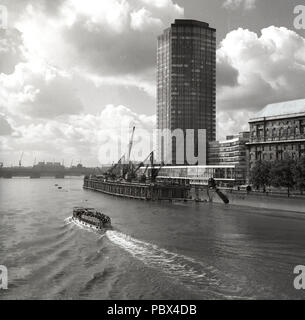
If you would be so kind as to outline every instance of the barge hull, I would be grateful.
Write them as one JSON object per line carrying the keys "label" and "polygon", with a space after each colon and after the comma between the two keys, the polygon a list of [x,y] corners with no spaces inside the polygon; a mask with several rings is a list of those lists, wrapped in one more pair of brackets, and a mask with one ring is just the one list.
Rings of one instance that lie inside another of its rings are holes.
{"label": "barge hull", "polygon": [[100,179],[84,178],[84,189],[87,189],[96,191],[111,195],[129,198],[145,200],[167,200],[184,199],[188,199],[190,190],[189,186],[179,185],[167,185],[155,183],[153,184],[131,183],[124,182],[108,181],[98,180]]}

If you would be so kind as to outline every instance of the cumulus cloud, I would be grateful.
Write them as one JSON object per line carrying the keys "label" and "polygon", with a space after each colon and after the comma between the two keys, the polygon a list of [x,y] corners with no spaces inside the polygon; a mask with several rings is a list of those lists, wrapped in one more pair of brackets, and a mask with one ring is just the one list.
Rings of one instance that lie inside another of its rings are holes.
{"label": "cumulus cloud", "polygon": [[250,10],[255,8],[256,2],[258,0],[226,0],[223,4],[223,5],[225,8],[234,10],[241,7],[246,10]]}
{"label": "cumulus cloud", "polygon": [[25,59],[23,53],[23,46],[21,37],[21,33],[15,29],[9,29],[5,30],[0,28],[0,73],[9,74],[13,72],[16,65]]}
{"label": "cumulus cloud", "polygon": [[[109,0],[105,1],[93,0],[84,1],[78,0],[47,1],[13,0],[6,3],[11,13],[11,28],[16,34],[14,38],[16,45],[12,46],[12,41],[0,43],[0,59],[1,53],[5,54],[3,62],[0,66],[6,73],[12,74],[12,77],[1,77],[0,82],[3,86],[0,90],[0,105],[4,106],[12,113],[22,113],[30,117],[54,117],[59,115],[77,113],[83,109],[80,99],[76,90],[80,90],[80,95],[87,95],[77,83],[75,88],[75,76],[87,82],[91,81],[96,90],[105,88],[117,94],[116,103],[124,103],[124,97],[119,94],[128,88],[148,95],[147,103],[144,107],[147,112],[152,105],[152,100],[155,96],[155,74],[156,38],[159,33],[175,19],[183,16],[185,10],[171,0],[146,1],[142,0]],[[48,66],[41,68],[49,71],[41,70],[36,72],[34,66],[37,61]],[[22,48],[23,57],[22,64],[19,56],[14,56],[12,50],[17,51]],[[57,74],[50,81],[46,81],[45,76],[46,72]],[[139,105],[143,101],[135,101],[135,105]],[[50,71],[50,67],[57,71]],[[97,96],[94,91],[90,89],[93,94]]]}
{"label": "cumulus cloud", "polygon": [[84,108],[78,96],[73,84],[73,78],[69,75],[45,64],[33,63],[21,63],[16,66],[14,73],[8,75],[0,74],[0,102],[3,108],[10,114],[18,115],[22,114],[28,117],[33,117],[50,118],[67,114],[79,113]]}
{"label": "cumulus cloud", "polygon": [[4,116],[0,114],[0,136],[5,136],[10,135],[13,131],[11,126],[7,120]]}
{"label": "cumulus cloud", "polygon": [[217,86],[223,87],[224,86],[236,86],[238,83],[238,74],[239,76],[238,70],[233,67],[231,63],[228,59],[228,56],[224,56],[223,57],[222,52],[219,51],[217,57],[217,74],[216,78],[217,82]]}
{"label": "cumulus cloud", "polygon": [[158,18],[153,18],[151,12],[144,8],[141,8],[140,10],[132,12],[131,15],[131,22],[130,24],[132,29],[137,30],[144,30],[145,28],[156,27],[162,27],[162,21]]}
{"label": "cumulus cloud", "polygon": [[[176,18],[183,16],[183,10],[178,6],[173,4],[172,1],[157,1],[153,2],[137,1],[128,1],[110,0],[106,2],[102,1],[98,1],[98,5],[92,7],[96,12],[98,18],[85,10],[86,5],[81,5],[77,2],[71,2],[73,5],[73,13],[78,12],[77,15],[70,19],[72,22],[69,28],[63,28],[63,34],[64,38],[67,43],[74,48],[75,60],[84,67],[100,75],[107,75],[140,74],[151,68],[155,65],[156,45],[156,38],[158,34]],[[69,9],[64,8],[63,12]]]}
{"label": "cumulus cloud", "polygon": [[[183,17],[183,9],[171,0],[153,1],[135,0],[83,1],[73,0],[39,1],[3,0],[10,13],[10,26],[0,43],[0,96],[1,126],[1,157],[7,160],[17,158],[20,150],[26,151],[25,164],[27,158],[41,160],[49,160],[58,155],[63,158],[75,157],[88,159],[88,164],[106,160],[103,150],[110,144],[114,145],[124,127],[124,139],[128,138],[131,124],[136,125],[139,136],[135,142],[135,148],[142,139],[151,150],[150,141],[141,137],[140,131],[151,132],[155,116],[150,117],[136,113],[125,107],[108,106],[96,114],[90,114],[88,106],[92,99],[97,105],[100,91],[107,90],[117,94],[123,90],[137,90],[143,94],[141,102],[155,97],[154,75],[156,36],[176,18]],[[116,103],[124,102],[123,96],[117,96]],[[145,152],[137,152],[137,158],[141,160]],[[118,160],[113,156],[112,161]]]}
{"label": "cumulus cloud", "polygon": [[149,96],[154,97],[156,96],[156,90],[154,80],[151,75],[155,76],[154,70],[152,69],[147,71],[147,76],[144,74],[140,77],[136,75],[123,75],[119,77],[115,76],[101,76],[94,74],[87,73],[84,78],[91,80],[97,88],[107,85],[128,87],[129,86],[133,86],[147,93]]}
{"label": "cumulus cloud", "polygon": [[[1,156],[5,159],[11,156],[17,159],[19,150],[26,150],[25,159],[25,163],[30,163],[36,158],[39,160],[53,160],[56,155],[62,157],[57,161],[61,161],[62,158],[71,161],[72,159],[86,159],[86,164],[93,165],[98,165],[110,163],[117,161],[119,156],[126,151],[132,126],[136,126],[135,144],[141,144],[141,148],[144,147],[141,154],[135,145],[133,157],[138,160],[144,158],[151,149],[151,134],[154,127],[155,117],[138,114],[133,111],[129,107],[108,105],[97,115],[87,114],[78,114],[50,120],[42,120],[38,122],[32,122],[28,124],[14,124],[15,135],[1,138],[2,145]],[[1,126],[3,118],[0,117]],[[108,151],[112,151],[110,155]]]}
{"label": "cumulus cloud", "polygon": [[27,6],[25,12],[15,25],[22,33],[25,45],[32,56],[36,55],[59,67],[70,68],[82,68],[84,72],[88,70],[102,76],[108,75],[139,74],[153,67],[155,63],[156,47],[156,38],[174,19],[183,17],[184,10],[171,0],[154,1],[134,0],[109,0],[105,1],[93,0],[66,0],[60,4],[57,16],[50,16],[34,3]]}
{"label": "cumulus cloud", "polygon": [[224,79],[220,79],[217,91],[217,107],[219,111],[236,111],[246,110],[253,113],[261,109],[268,103],[293,99],[304,98],[305,86],[304,80],[305,74],[305,39],[295,32],[283,27],[280,28],[271,26],[262,30],[260,35],[245,29],[240,29],[230,32],[221,43],[217,51],[217,58],[218,66],[225,74]]}
{"label": "cumulus cloud", "polygon": [[225,140],[226,136],[239,133],[245,131],[249,131],[249,127],[248,123],[249,119],[253,116],[253,112],[245,110],[238,110],[232,111],[230,110],[222,111],[221,110],[217,112],[216,122],[217,124],[217,139],[221,140]]}

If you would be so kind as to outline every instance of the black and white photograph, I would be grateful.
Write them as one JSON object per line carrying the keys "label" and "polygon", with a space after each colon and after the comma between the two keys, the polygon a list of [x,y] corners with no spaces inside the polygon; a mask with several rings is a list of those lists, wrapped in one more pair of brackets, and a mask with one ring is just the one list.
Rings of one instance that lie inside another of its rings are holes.
{"label": "black and white photograph", "polygon": [[[305,1],[298,0],[0,0],[0,300],[97,300],[109,304],[101,313],[101,319],[134,319],[150,315],[156,320],[168,315],[189,319],[197,315],[200,301],[223,300],[305,300]],[[155,300],[145,308],[136,304]],[[119,303],[129,301],[128,308]]]}

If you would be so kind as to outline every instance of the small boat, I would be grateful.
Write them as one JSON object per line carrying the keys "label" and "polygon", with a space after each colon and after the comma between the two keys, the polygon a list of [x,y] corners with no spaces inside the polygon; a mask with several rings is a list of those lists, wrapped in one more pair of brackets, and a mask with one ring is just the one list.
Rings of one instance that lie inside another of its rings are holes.
{"label": "small boat", "polygon": [[92,208],[76,207],[73,210],[73,215],[72,220],[81,225],[98,230],[111,227],[111,218],[106,215]]}
{"label": "small boat", "polygon": [[62,187],[58,187],[58,189],[62,189]]}

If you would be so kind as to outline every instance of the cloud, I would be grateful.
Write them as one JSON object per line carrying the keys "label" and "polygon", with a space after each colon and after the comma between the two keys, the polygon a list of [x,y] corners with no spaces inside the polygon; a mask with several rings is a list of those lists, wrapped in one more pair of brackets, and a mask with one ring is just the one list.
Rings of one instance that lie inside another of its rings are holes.
{"label": "cloud", "polygon": [[245,10],[250,10],[255,8],[257,0],[227,0],[223,3],[223,7],[224,7],[227,9],[236,10],[236,9],[241,7]]}
{"label": "cloud", "polygon": [[142,8],[140,10],[132,12],[131,15],[131,20],[130,24],[132,29],[135,30],[144,30],[145,28],[149,28],[162,27],[163,24],[161,20],[157,18],[152,17],[152,13],[147,10],[148,9]]}
{"label": "cloud", "polygon": [[34,2],[26,7],[24,14],[16,21],[16,26],[22,34],[25,46],[31,56],[37,56],[60,68],[78,68],[101,76],[118,75],[139,75],[151,68],[155,65],[156,47],[156,37],[176,18],[183,17],[185,11],[171,0],[154,1],[134,0],[109,0],[105,1],[95,0],[66,0],[58,7],[56,16],[50,15]]}
{"label": "cloud", "polygon": [[230,61],[228,61],[228,56],[222,56],[222,52],[219,51],[217,57],[217,73],[216,78],[217,82],[217,86],[223,87],[224,86],[236,86],[238,83],[238,79],[239,73],[237,69],[236,69],[232,66]]}
{"label": "cloud", "polygon": [[15,68],[15,72],[9,75],[0,74],[0,103],[7,113],[17,115],[23,114],[24,116],[36,118],[51,118],[62,115],[78,113],[82,111],[83,106],[74,87],[73,78],[70,74],[68,74],[42,63],[27,63],[19,63]]}
{"label": "cloud", "polygon": [[115,76],[99,76],[95,74],[91,74],[89,73],[84,76],[95,84],[95,86],[99,88],[99,87],[113,85],[111,86],[135,87],[147,93],[151,97],[156,97],[156,90],[154,80],[150,75],[154,75],[154,70],[152,69],[147,71],[147,76],[143,74],[141,77],[132,75],[124,75],[119,77]]}
{"label": "cloud", "polygon": [[[1,137],[2,146],[1,155],[4,160],[12,158],[18,158],[20,151],[26,150],[24,160],[25,164],[32,164],[35,157],[37,160],[46,160],[53,161],[54,156],[58,162],[65,158],[66,163],[77,159],[83,159],[87,165],[99,165],[116,161],[120,155],[126,151],[132,126],[136,126],[135,145],[142,139],[141,145],[145,147],[142,153],[136,152],[140,149],[136,147],[132,156],[139,160],[146,157],[147,153],[151,151],[150,142],[150,135],[153,131],[155,120],[155,116],[149,116],[135,113],[130,108],[120,105],[121,106],[106,105],[99,114],[94,115],[90,114],[86,114],[70,115],[63,118],[59,118],[48,120],[32,121],[27,124],[14,122],[14,135],[9,137]],[[121,147],[117,150],[118,142],[121,142]],[[106,153],[110,150],[114,151],[111,155]],[[1,126],[3,118],[0,117]],[[56,158],[60,155],[60,159]]]}
{"label": "cloud", "polygon": [[19,62],[24,61],[24,57],[23,53],[21,33],[15,29],[0,29],[0,73],[9,74],[13,72],[16,66]]}
{"label": "cloud", "polygon": [[227,110],[225,111],[218,111],[217,114],[216,118],[217,128],[217,139],[221,140],[225,140],[227,136],[241,132],[245,131],[249,131],[249,128],[248,121],[253,115],[253,113],[246,110],[242,110],[234,111]]}
{"label": "cloud", "polygon": [[[8,73],[13,73],[11,78],[4,77],[0,80],[5,89],[0,88],[0,106],[4,105],[12,112],[25,114],[29,117],[53,117],[63,114],[77,113],[83,109],[78,96],[88,96],[85,89],[81,88],[80,82],[86,82],[86,89],[90,80],[96,93],[90,87],[90,92],[94,95],[93,100],[98,96],[102,103],[112,103],[105,97],[105,101],[96,91],[102,89],[117,95],[114,103],[125,103],[125,98],[123,94],[127,88],[147,95],[147,103],[143,106],[148,113],[152,106],[152,100],[155,96],[156,37],[176,18],[183,17],[184,9],[170,0],[155,1],[135,0],[109,0],[105,1],[93,0],[84,1],[80,0],[69,0],[57,1],[52,4],[45,0],[41,1],[28,1],[14,0],[8,2],[9,11],[13,13],[10,17],[11,25],[19,36],[18,44],[22,50],[24,60],[14,59],[12,53],[8,52],[3,60],[3,65]],[[47,65],[46,69],[55,68],[56,77],[51,81],[45,81],[45,71],[32,71],[32,65],[41,64]],[[142,104],[142,98],[135,97],[135,106]],[[8,89],[4,86],[8,81],[16,84]],[[22,79],[20,84],[16,79]],[[82,99],[88,105],[89,101]]]}
{"label": "cloud", "polygon": [[[176,18],[183,17],[183,9],[171,0],[154,1],[132,0],[87,1],[67,0],[52,2],[48,1],[10,0],[7,4],[10,14],[10,29],[6,39],[0,43],[0,55],[5,52],[0,76],[0,110],[5,116],[1,117],[2,135],[0,139],[1,147],[1,158],[10,163],[12,159],[18,159],[20,151],[25,151],[25,164],[32,164],[35,156],[39,160],[52,160],[57,157],[68,159],[84,159],[87,164],[95,165],[99,162],[110,161],[108,155],[104,152],[110,145],[117,145],[117,139],[121,139],[122,150],[127,147],[131,126],[137,126],[134,157],[142,160],[151,149],[151,143],[148,132],[152,132],[156,117],[140,114],[120,104],[125,101],[121,92],[125,90],[141,92],[141,107],[155,96],[155,76],[156,36]],[[109,91],[108,97],[117,93],[116,106],[108,105],[101,110],[99,106],[94,107],[95,112],[91,113],[88,106],[94,102],[97,106],[103,98],[98,92]],[[142,140],[148,149],[141,152],[137,148]],[[129,101],[130,105],[139,105],[139,101]],[[116,162],[117,154],[111,160]]]}
{"label": "cloud", "polygon": [[10,135],[13,131],[12,127],[11,126],[7,120],[4,116],[0,114],[0,136],[5,136]]}
{"label": "cloud", "polygon": [[[159,1],[147,2],[142,0],[134,1],[121,1],[117,0],[101,1],[88,0],[99,3],[91,6],[81,1],[69,1],[62,10],[65,21],[72,21],[69,27],[63,28],[62,33],[65,41],[73,48],[72,61],[77,61],[78,65],[100,75],[139,75],[151,68],[155,65],[156,47],[156,38],[162,31],[166,27],[176,18],[183,16],[183,9],[176,5],[171,1]],[[88,8],[94,8],[94,12],[88,12]],[[73,14],[68,15],[69,7]]]}
{"label": "cloud", "polygon": [[[252,113],[262,109],[265,105],[269,103],[293,99],[304,98],[305,94],[305,39],[295,32],[283,27],[280,28],[271,26],[262,30],[260,35],[245,29],[240,28],[229,33],[221,43],[217,51],[217,60],[219,73],[225,75],[218,81],[217,96],[217,109],[221,112],[238,112],[244,110]],[[238,119],[238,113],[235,118]]]}

